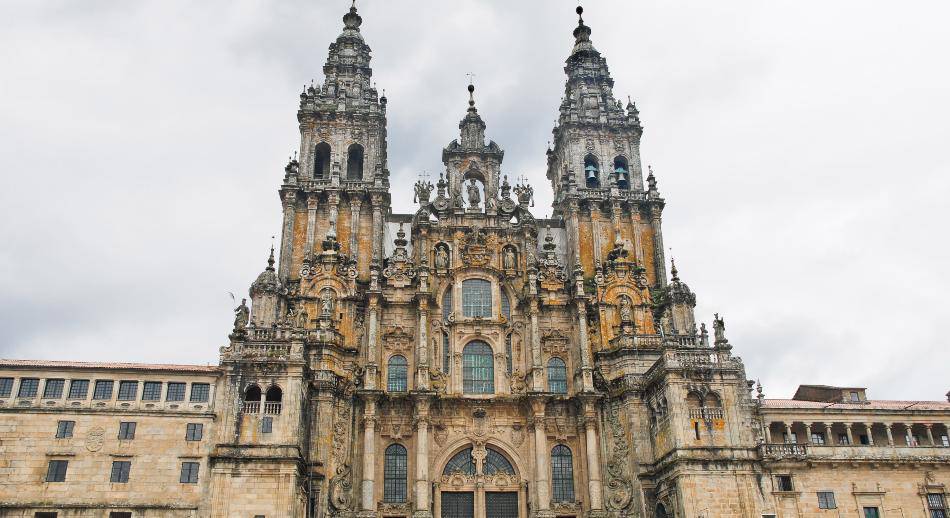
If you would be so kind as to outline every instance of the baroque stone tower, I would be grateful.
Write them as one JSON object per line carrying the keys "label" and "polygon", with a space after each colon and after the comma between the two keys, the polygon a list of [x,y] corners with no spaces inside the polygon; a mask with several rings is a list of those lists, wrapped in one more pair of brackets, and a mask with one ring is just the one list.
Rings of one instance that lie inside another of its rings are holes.
{"label": "baroque stone tower", "polygon": [[[392,214],[386,158],[386,101],[371,84],[370,49],[360,32],[362,20],[354,6],[343,18],[344,30],[330,47],[322,85],[306,87],[299,98],[300,158],[287,164],[280,192],[284,215],[278,268],[272,251],[266,268],[250,288],[251,307],[239,306],[230,345],[221,351],[225,399],[234,403],[219,427],[212,482],[215,517],[253,508],[268,516],[412,517],[613,517],[692,513],[689,494],[710,481],[709,459],[730,450],[730,463],[742,464],[755,450],[748,388],[741,362],[732,357],[718,318],[715,344],[694,324],[695,297],[673,267],[671,283],[667,279],[661,230],[662,200],[651,172],[644,185],[639,146],[643,131],[635,105],[617,102],[605,58],[592,46],[590,29],[580,18],[565,69],[567,79],[546,171],[555,195],[552,220],[538,220],[531,214],[534,188],[523,182],[513,186],[502,166],[504,150],[485,136],[488,127],[476,107],[474,86],[468,86],[468,105],[459,124],[460,134],[441,151],[444,169],[435,185],[424,179],[415,184],[415,214]],[[721,481],[753,507],[754,465],[741,466],[747,476]],[[249,473],[278,489],[264,504],[250,490]]]}

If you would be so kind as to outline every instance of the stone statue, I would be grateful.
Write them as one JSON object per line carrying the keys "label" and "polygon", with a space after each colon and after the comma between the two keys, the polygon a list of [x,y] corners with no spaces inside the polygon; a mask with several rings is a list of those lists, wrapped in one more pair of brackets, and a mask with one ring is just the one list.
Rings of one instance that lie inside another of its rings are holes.
{"label": "stone statue", "polygon": [[626,297],[620,297],[620,317],[622,322],[628,322],[632,321],[632,305],[630,299]]}
{"label": "stone statue", "polygon": [[296,327],[302,328],[306,328],[307,324],[309,320],[308,314],[305,310],[301,309],[301,311],[297,315],[296,323]]}
{"label": "stone statue", "polygon": [[725,337],[724,332],[725,328],[724,321],[719,315],[718,313],[714,313],[714,319],[713,323],[715,342],[716,344],[729,342]]}
{"label": "stone statue", "polygon": [[518,370],[514,370],[511,375],[510,380],[510,390],[512,394],[520,394],[525,392],[526,388],[525,374]]}
{"label": "stone statue", "polygon": [[332,293],[329,289],[323,291],[321,298],[321,316],[328,317],[332,314],[333,306],[333,302]]}
{"label": "stone statue", "polygon": [[244,298],[239,306],[234,311],[235,315],[234,326],[234,332],[237,333],[243,332],[246,328],[248,323],[250,314],[249,309],[246,304],[246,298]]}
{"label": "stone statue", "polygon": [[511,247],[506,247],[504,251],[503,258],[503,268],[506,270],[515,270],[515,253]]}
{"label": "stone statue", "polygon": [[453,194],[453,206],[460,208],[464,207],[464,200],[462,196],[461,190],[459,187]]}
{"label": "stone statue", "polygon": [[466,187],[467,192],[469,201],[470,208],[477,208],[481,200],[479,190],[477,185],[474,179],[470,179],[470,183]]}
{"label": "stone statue", "polygon": [[435,265],[436,269],[447,269],[449,260],[447,251],[444,246],[437,246],[435,253]]}

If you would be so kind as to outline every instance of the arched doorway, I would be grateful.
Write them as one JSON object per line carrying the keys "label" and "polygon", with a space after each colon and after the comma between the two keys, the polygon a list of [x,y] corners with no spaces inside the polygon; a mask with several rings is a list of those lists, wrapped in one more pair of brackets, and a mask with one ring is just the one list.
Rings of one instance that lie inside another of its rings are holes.
{"label": "arched doorway", "polygon": [[477,445],[465,447],[449,458],[444,467],[437,492],[438,501],[436,507],[438,514],[437,518],[525,518],[526,512],[521,491],[522,485],[511,461],[501,450],[491,445],[481,446]]}

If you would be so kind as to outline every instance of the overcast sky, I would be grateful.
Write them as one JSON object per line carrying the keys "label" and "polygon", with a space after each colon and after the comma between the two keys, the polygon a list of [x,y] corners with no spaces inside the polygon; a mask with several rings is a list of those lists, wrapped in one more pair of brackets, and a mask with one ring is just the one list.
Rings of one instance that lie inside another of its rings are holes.
{"label": "overcast sky", "polygon": [[[615,94],[636,100],[645,129],[641,159],[655,169],[666,207],[663,232],[682,276],[698,295],[697,316],[708,323],[716,310],[727,320],[727,335],[753,378],[761,379],[768,397],[789,397],[800,382],[867,386],[872,399],[943,399],[950,386],[947,229],[950,212],[950,128],[948,2],[625,0],[586,2],[585,20],[616,81]],[[7,1],[0,7],[0,357],[113,361],[215,363],[233,320],[230,291],[240,297],[264,266],[272,234],[279,234],[280,208],[277,190],[288,155],[299,146],[296,114],[301,86],[320,76],[328,45],[338,36],[349,1]],[[441,148],[455,137],[467,102],[466,72],[476,73],[476,99],[489,136],[506,151],[503,169],[510,177],[525,175],[535,184],[538,218],[550,212],[551,190],[544,178],[545,149],[563,90],[563,68],[576,22],[574,1],[425,1],[359,0],[363,34],[373,50],[374,79],[389,99],[389,155],[395,211],[410,212],[411,184],[420,170],[439,171]]]}

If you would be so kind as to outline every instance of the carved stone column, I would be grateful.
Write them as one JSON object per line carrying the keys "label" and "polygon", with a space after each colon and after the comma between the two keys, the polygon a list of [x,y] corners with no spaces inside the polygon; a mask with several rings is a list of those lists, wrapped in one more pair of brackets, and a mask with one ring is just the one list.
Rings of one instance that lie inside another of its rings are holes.
{"label": "carved stone column", "polygon": [[926,432],[930,445],[935,446],[936,446],[936,444],[932,430],[933,425],[931,424],[925,424]]}
{"label": "carved stone column", "polygon": [[846,433],[849,446],[850,445],[854,445],[854,443],[852,431],[852,424],[850,423],[844,423],[845,429],[846,427]]}
{"label": "carved stone column", "polygon": [[371,198],[372,208],[372,223],[373,227],[372,236],[372,261],[378,264],[382,264],[381,251],[382,215],[382,200],[379,195],[373,194]]}
{"label": "carved stone column", "polygon": [[533,300],[529,309],[530,314],[531,336],[532,372],[532,390],[537,391],[543,390],[543,374],[543,370],[541,356],[541,344],[538,317],[538,304],[537,300]]}
{"label": "carved stone column", "polygon": [[374,490],[375,470],[376,459],[375,456],[375,431],[377,419],[375,412],[376,401],[374,397],[370,396],[366,400],[364,419],[363,470],[363,477],[361,486],[362,496],[361,509],[369,514],[374,514],[376,510],[376,506]]}
{"label": "carved stone column", "polygon": [[360,213],[362,201],[357,195],[353,195],[350,199],[351,218],[350,225],[350,237],[349,254],[352,259],[357,259],[359,252],[359,242],[358,238],[360,218]]}
{"label": "carved stone column", "polygon": [[813,443],[812,438],[812,433],[811,429],[813,424],[809,422],[805,422],[807,423],[804,423],[805,429],[805,444],[809,444]]}
{"label": "carved stone column", "polygon": [[871,446],[875,445],[874,444],[872,427],[874,423],[865,423],[866,429],[867,430],[868,444]]}
{"label": "carved stone column", "polygon": [[369,305],[369,319],[368,330],[366,368],[364,378],[364,384],[366,389],[371,390],[376,390],[377,353],[378,333],[378,302],[376,296],[372,296]]}
{"label": "carved stone column", "polygon": [[535,436],[535,491],[537,499],[537,503],[534,516],[541,517],[550,515],[550,491],[548,479],[548,451],[543,410],[543,401],[539,404],[533,403],[535,407],[541,406],[541,414],[536,407],[533,419]]}
{"label": "carved stone column", "polygon": [[328,231],[328,235],[336,236],[337,234],[338,215],[339,195],[336,191],[331,191],[328,197],[329,209],[329,223],[330,227]]}
{"label": "carved stone column", "polygon": [[887,436],[888,444],[889,446],[893,446],[895,445],[893,437],[892,427],[893,425],[889,423],[885,425],[886,432]]}
{"label": "carved stone column", "polygon": [[582,300],[577,300],[578,337],[579,341],[580,355],[582,375],[582,386],[579,390],[585,392],[593,390],[593,381],[591,359],[591,346],[588,338],[588,334],[586,318],[586,303]]}
{"label": "carved stone column", "polygon": [[429,423],[428,414],[428,400],[418,400],[417,405],[416,430],[416,466],[415,489],[415,506],[413,518],[424,518],[431,517],[432,513],[430,508],[429,459],[428,455],[429,451],[428,430]]}
{"label": "carved stone column", "polygon": [[417,345],[416,359],[417,363],[417,371],[416,382],[418,390],[428,390],[429,386],[428,365],[429,365],[428,354],[428,344],[427,331],[428,327],[427,314],[427,302],[424,298],[420,303],[419,311],[418,332],[419,337]]}
{"label": "carved stone column", "polygon": [[634,251],[636,259],[639,264],[643,264],[644,260],[640,226],[640,219],[639,208],[632,205],[631,210],[630,219],[633,238]]}
{"label": "carved stone column", "polygon": [[665,265],[664,247],[663,242],[661,226],[661,218],[662,208],[658,205],[651,205],[651,223],[653,232],[654,250],[654,264],[656,275],[656,281],[658,285],[663,286],[667,285],[667,277]]}
{"label": "carved stone column", "polygon": [[832,428],[830,424],[826,423],[824,423],[824,428],[826,440],[826,444],[830,446],[834,444],[834,441],[832,437]]}
{"label": "carved stone column", "polygon": [[581,259],[579,236],[578,203],[576,199],[571,199],[568,203],[568,217],[567,221],[568,237],[569,242],[575,264],[580,263]]}
{"label": "carved stone column", "polygon": [[307,206],[308,210],[307,219],[307,228],[306,235],[305,254],[312,254],[315,237],[316,218],[318,206],[318,197],[316,193],[312,193],[307,199]]}
{"label": "carved stone column", "polygon": [[792,437],[791,424],[789,423],[784,423],[785,433],[784,443],[791,443],[795,442]]}
{"label": "carved stone column", "polygon": [[585,427],[587,458],[588,478],[589,476],[588,486],[591,510],[599,510],[603,509],[602,485],[600,469],[600,463],[598,457],[600,450],[598,445],[597,430],[596,426],[597,422],[594,415],[585,416]]}
{"label": "carved stone column", "polygon": [[286,281],[290,274],[293,245],[293,229],[295,216],[296,200],[296,192],[291,191],[285,193],[282,201],[283,209],[283,219],[279,268],[279,274],[281,281]]}
{"label": "carved stone column", "polygon": [[771,422],[765,424],[764,429],[765,435],[765,439],[767,444],[772,444],[771,429]]}

